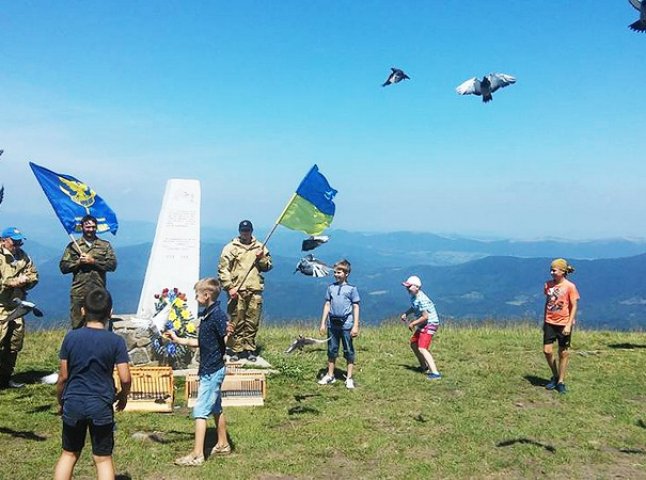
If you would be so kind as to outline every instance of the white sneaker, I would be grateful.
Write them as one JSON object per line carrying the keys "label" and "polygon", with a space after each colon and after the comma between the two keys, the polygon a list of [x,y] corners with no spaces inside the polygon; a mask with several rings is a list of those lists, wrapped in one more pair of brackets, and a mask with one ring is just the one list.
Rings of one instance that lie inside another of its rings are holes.
{"label": "white sneaker", "polygon": [[325,376],[321,378],[318,382],[318,384],[323,385],[331,384],[336,382],[336,380],[334,376],[327,374]]}
{"label": "white sneaker", "polygon": [[346,388],[349,389],[354,389],[355,387],[355,386],[353,378],[347,378],[345,382]]}

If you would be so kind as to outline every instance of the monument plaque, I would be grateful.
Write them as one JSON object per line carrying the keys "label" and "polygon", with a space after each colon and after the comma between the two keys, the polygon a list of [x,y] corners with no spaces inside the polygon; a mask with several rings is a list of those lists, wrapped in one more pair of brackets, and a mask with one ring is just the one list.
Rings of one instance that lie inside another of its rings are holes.
{"label": "monument plaque", "polygon": [[147,267],[136,316],[139,321],[149,322],[153,320],[160,328],[165,321],[163,311],[156,319],[155,295],[160,293],[166,288],[176,288],[186,295],[187,307],[197,317],[197,304],[194,297],[193,287],[199,278],[200,258],[200,206],[201,194],[199,181],[187,179],[170,179],[167,183],[157,224],[155,236]]}

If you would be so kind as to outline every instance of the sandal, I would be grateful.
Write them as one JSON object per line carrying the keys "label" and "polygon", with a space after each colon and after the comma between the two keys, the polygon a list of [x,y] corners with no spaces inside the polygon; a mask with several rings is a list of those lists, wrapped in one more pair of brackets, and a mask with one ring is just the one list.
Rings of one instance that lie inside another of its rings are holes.
{"label": "sandal", "polygon": [[195,457],[192,453],[185,456],[178,458],[174,461],[175,464],[181,466],[201,466],[204,462],[204,457],[202,456]]}
{"label": "sandal", "polygon": [[220,446],[216,444],[211,451],[211,455],[227,455],[231,453],[231,448],[230,444],[227,444],[223,446]]}

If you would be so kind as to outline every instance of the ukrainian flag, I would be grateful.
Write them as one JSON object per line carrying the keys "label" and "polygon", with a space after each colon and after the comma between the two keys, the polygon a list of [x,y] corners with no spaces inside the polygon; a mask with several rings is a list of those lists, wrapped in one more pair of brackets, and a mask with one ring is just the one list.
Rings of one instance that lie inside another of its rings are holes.
{"label": "ukrainian flag", "polygon": [[93,215],[97,220],[97,233],[109,232],[116,234],[118,227],[118,221],[115,213],[100,196],[86,184],[69,175],[59,174],[30,162],[29,164],[35,176],[58,217],[68,234],[82,232],[80,221],[87,214]]}
{"label": "ukrainian flag", "polygon": [[288,228],[312,235],[320,234],[331,224],[335,211],[334,196],[339,192],[330,186],[326,178],[318,170],[315,164],[302,181],[293,197],[285,209],[278,223]]}

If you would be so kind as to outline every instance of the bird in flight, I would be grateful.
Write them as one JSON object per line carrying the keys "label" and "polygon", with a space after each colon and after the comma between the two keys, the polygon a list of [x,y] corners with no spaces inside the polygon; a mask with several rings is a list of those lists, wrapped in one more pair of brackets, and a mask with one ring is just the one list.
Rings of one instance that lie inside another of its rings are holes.
{"label": "bird in flight", "polygon": [[308,255],[302,258],[297,265],[294,274],[298,271],[307,276],[312,276],[317,278],[326,276],[330,273],[330,269],[326,264],[321,261],[316,259],[312,254],[308,254]]}
{"label": "bird in flight", "polygon": [[630,29],[637,32],[646,32],[646,0],[629,0],[630,4],[640,13],[640,19],[629,25]]}
{"label": "bird in flight", "polygon": [[320,340],[302,336],[303,335],[299,335],[285,351],[285,353],[290,353],[296,350],[302,350],[304,346],[317,344],[318,343],[324,343],[328,342],[330,338]]}
{"label": "bird in flight", "polygon": [[321,235],[316,236],[312,236],[302,241],[302,251],[307,251],[312,250],[325,243],[329,242],[329,236]]}
{"label": "bird in flight", "polygon": [[485,76],[480,81],[476,76],[464,82],[456,88],[456,92],[461,95],[481,95],[485,104],[493,99],[492,93],[501,88],[503,88],[516,82],[516,78],[506,74],[496,73],[492,73]]}
{"label": "bird in flight", "polygon": [[397,83],[405,79],[410,79],[410,77],[405,74],[403,70],[396,68],[392,67],[391,72],[387,79],[381,86],[384,87]]}

